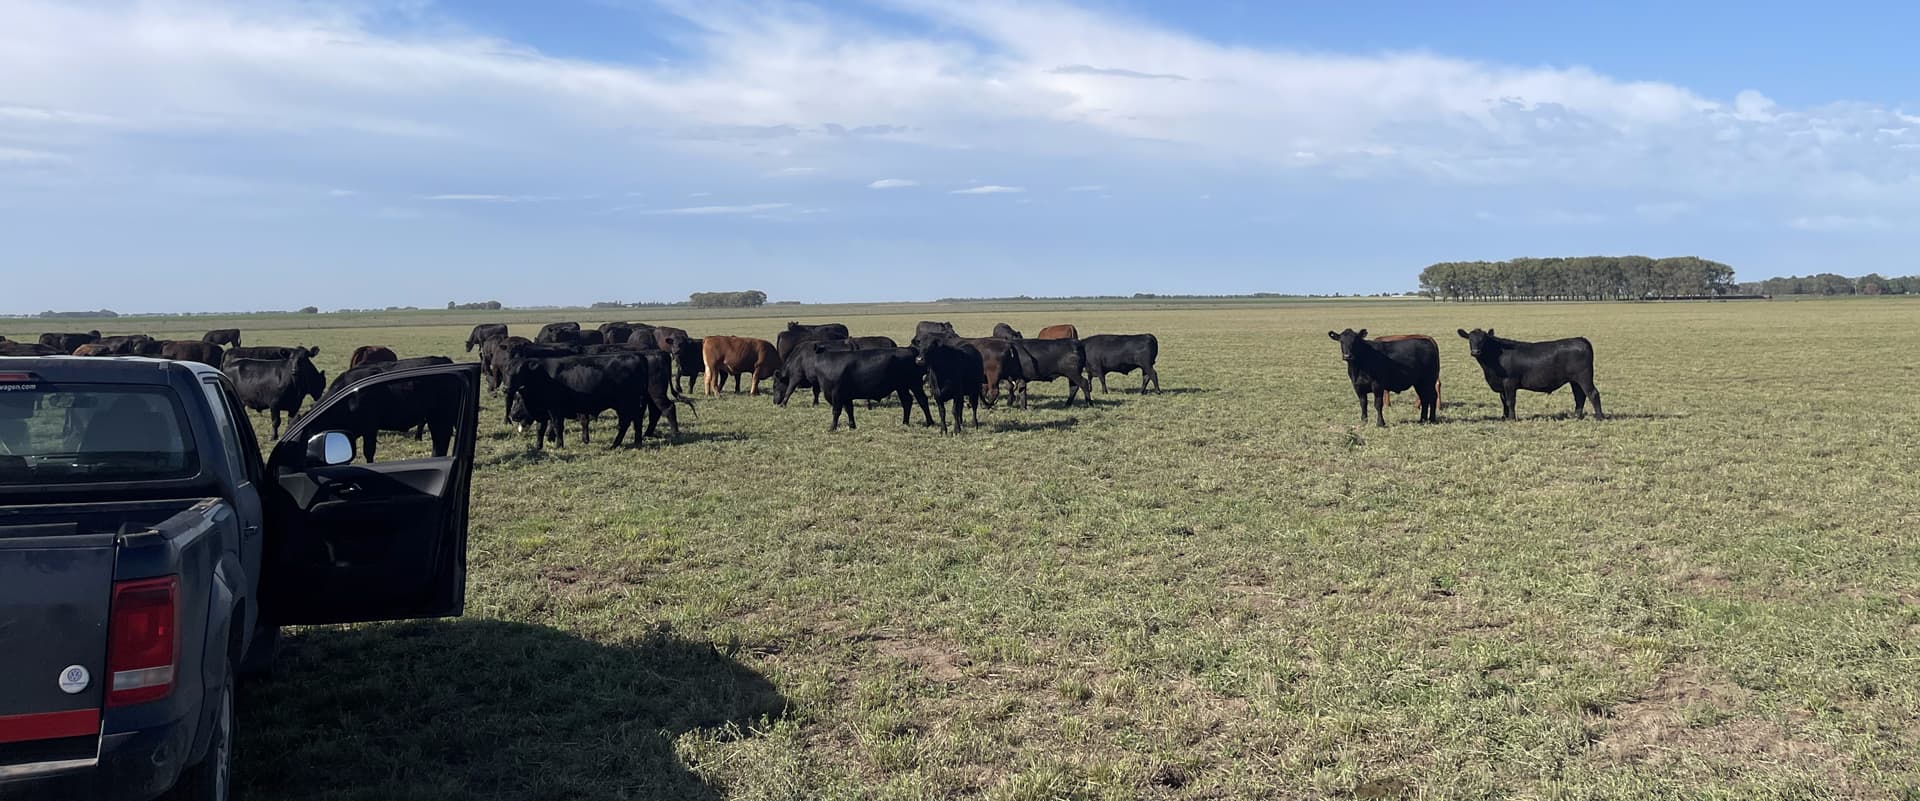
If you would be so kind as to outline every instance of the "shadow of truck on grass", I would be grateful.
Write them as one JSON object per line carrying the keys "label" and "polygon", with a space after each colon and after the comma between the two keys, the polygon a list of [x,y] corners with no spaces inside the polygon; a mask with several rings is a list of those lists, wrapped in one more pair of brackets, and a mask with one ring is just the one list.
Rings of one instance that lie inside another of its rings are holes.
{"label": "shadow of truck on grass", "polygon": [[745,729],[782,716],[788,703],[765,678],[706,644],[656,632],[633,644],[605,645],[548,627],[506,622],[466,620],[306,630],[288,634],[272,673],[241,682],[235,772],[237,797],[267,799],[718,799],[718,794],[687,770],[674,752],[673,739],[685,732],[734,724]]}

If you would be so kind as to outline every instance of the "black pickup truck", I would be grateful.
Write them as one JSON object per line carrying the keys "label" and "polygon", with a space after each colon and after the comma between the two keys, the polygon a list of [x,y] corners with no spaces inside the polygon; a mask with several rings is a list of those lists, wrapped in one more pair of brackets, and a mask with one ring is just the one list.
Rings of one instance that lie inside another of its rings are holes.
{"label": "black pickup truck", "polygon": [[[144,358],[0,358],[0,798],[227,799],[236,715],[233,686],[237,672],[267,660],[283,626],[459,615],[464,602],[468,505],[480,379],[476,364],[448,365],[382,373],[329,396],[297,422],[264,458],[228,377],[201,364]],[[419,408],[425,400],[444,421],[457,408],[455,434],[443,455],[354,465],[354,447],[383,402],[396,396]]]}

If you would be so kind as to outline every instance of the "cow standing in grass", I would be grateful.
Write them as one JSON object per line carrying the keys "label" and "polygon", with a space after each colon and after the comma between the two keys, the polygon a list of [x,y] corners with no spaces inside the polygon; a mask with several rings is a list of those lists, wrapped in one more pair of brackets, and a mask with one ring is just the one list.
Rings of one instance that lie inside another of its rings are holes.
{"label": "cow standing in grass", "polygon": [[1386,393],[1414,390],[1420,399],[1420,423],[1437,422],[1439,367],[1439,349],[1432,340],[1408,339],[1390,342],[1370,341],[1365,338],[1368,331],[1347,329],[1337,333],[1328,331],[1329,338],[1339,343],[1343,361],[1347,364],[1350,381],[1359,400],[1361,423],[1367,421],[1369,393],[1375,397],[1375,416],[1380,427],[1385,427],[1384,412]]}
{"label": "cow standing in grass", "polygon": [[1458,336],[1468,340],[1471,354],[1481,366],[1490,388],[1501,396],[1503,419],[1517,419],[1517,392],[1522,389],[1550,394],[1565,384],[1572,387],[1576,416],[1585,418],[1585,403],[1590,399],[1596,419],[1604,419],[1600,397],[1593,380],[1594,351],[1588,339],[1579,337],[1539,342],[1528,342],[1499,338],[1490,327],[1486,331],[1457,329]]}

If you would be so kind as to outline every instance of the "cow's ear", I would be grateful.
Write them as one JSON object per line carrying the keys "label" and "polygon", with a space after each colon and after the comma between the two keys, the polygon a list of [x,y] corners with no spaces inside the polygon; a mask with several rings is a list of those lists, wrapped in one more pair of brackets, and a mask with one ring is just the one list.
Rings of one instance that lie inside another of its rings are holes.
{"label": "cow's ear", "polygon": [[1367,338],[1368,330],[1364,328],[1358,331],[1356,335],[1359,339],[1363,339]]}
{"label": "cow's ear", "polygon": [[1338,341],[1340,337],[1338,333],[1330,330],[1327,333],[1329,338],[1333,340]]}
{"label": "cow's ear", "polygon": [[1469,335],[1467,331],[1463,329],[1456,329],[1458,335],[1462,338],[1469,338]]}
{"label": "cow's ear", "polygon": [[1493,328],[1490,328],[1485,331],[1487,336],[1491,337],[1495,336],[1495,332]]}

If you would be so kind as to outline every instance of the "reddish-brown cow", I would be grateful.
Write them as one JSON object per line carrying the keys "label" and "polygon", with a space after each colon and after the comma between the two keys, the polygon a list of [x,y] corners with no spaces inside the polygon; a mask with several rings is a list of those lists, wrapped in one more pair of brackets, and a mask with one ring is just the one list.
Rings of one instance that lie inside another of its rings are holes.
{"label": "reddish-brown cow", "polygon": [[372,345],[364,345],[357,348],[351,353],[348,368],[351,369],[365,364],[376,363],[386,363],[398,361],[397,354],[391,349],[384,346]]}
{"label": "reddish-brown cow", "polygon": [[1070,324],[1048,326],[1040,330],[1036,338],[1041,339],[1078,339],[1077,327]]}
{"label": "reddish-brown cow", "polygon": [[720,335],[706,336],[702,341],[702,356],[706,374],[705,387],[706,395],[718,395],[728,375],[734,376],[736,394],[740,389],[740,376],[749,374],[753,377],[751,395],[758,395],[760,382],[777,372],[783,363],[773,343],[760,339]]}

